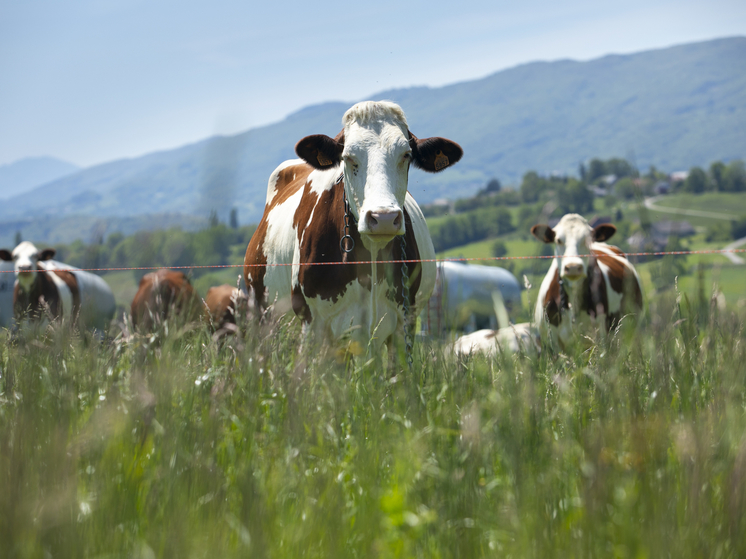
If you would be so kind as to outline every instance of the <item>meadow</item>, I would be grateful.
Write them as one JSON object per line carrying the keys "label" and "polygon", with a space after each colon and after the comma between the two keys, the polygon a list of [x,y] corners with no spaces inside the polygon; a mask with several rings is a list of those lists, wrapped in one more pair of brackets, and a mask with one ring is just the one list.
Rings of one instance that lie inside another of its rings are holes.
{"label": "meadow", "polygon": [[695,297],[670,291],[650,298],[645,323],[561,352],[545,346],[541,354],[456,359],[439,340],[418,339],[411,371],[397,358],[366,357],[363,347],[325,344],[311,338],[301,346],[297,319],[245,324],[244,336],[216,343],[203,326],[169,323],[150,336],[99,341],[61,327],[23,338],[4,335],[0,343],[0,554],[4,557],[407,557],[742,557],[746,555],[746,358],[744,307],[721,307],[707,295]]}

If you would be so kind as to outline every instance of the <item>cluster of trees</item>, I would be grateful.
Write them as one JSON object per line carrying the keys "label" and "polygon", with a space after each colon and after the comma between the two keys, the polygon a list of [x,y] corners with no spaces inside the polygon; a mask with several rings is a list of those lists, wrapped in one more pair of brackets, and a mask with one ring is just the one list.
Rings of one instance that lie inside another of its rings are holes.
{"label": "cluster of trees", "polygon": [[596,158],[592,158],[587,167],[582,162],[579,166],[579,170],[580,180],[587,184],[597,184],[599,180],[606,176],[613,175],[618,179],[626,177],[637,177],[638,173],[635,167],[625,159],[619,158],[612,158],[606,161]]}
{"label": "cluster of trees", "polygon": [[546,202],[550,201],[554,202],[556,212],[562,214],[571,212],[578,213],[584,213],[593,211],[593,203],[594,195],[589,191],[586,183],[573,177],[559,176],[542,177],[534,171],[528,171],[523,177],[520,189],[521,198],[524,203]]}
{"label": "cluster of trees", "polygon": [[[106,240],[91,244],[76,241],[68,245],[57,246],[57,258],[71,265],[83,268],[97,268],[173,266],[237,264],[242,263],[246,247],[256,227],[250,226],[232,228],[214,221],[212,226],[201,231],[189,232],[178,229],[143,231],[127,237],[117,232],[110,234]],[[197,277],[210,270],[195,269],[193,275]],[[135,271],[135,277],[139,280],[147,271]]]}
{"label": "cluster of trees", "polygon": [[487,238],[499,236],[515,230],[510,211],[506,208],[498,206],[492,206],[460,214],[454,215],[430,225],[429,229],[435,250],[439,251],[473,242]]}
{"label": "cluster of trees", "polygon": [[678,190],[691,193],[718,192],[742,192],[746,191],[746,169],[742,160],[734,160],[727,164],[719,161],[712,163],[707,171],[699,167],[692,167],[686,179],[678,186]]}

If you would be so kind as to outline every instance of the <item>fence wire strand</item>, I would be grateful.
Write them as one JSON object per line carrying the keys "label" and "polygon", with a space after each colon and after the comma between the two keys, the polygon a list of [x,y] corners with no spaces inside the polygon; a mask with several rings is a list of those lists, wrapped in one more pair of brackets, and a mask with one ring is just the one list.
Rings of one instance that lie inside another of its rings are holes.
{"label": "fence wire strand", "polygon": [[[60,268],[33,270],[31,271],[61,271],[74,272],[79,271],[98,272],[128,271],[169,269],[176,270],[207,269],[258,267],[311,266],[326,266],[372,264],[422,263],[429,262],[439,263],[444,262],[500,261],[562,258],[562,255],[530,255],[526,256],[470,257],[397,260],[380,260],[326,262],[276,263],[196,265],[162,266],[120,267],[96,268]],[[709,254],[746,253],[746,249],[735,248],[733,249],[712,249],[689,251],[670,251],[621,253],[625,257],[658,256],[685,256]],[[0,274],[5,273],[15,273],[15,270],[0,270]],[[589,254],[577,255],[582,258],[593,256]]]}

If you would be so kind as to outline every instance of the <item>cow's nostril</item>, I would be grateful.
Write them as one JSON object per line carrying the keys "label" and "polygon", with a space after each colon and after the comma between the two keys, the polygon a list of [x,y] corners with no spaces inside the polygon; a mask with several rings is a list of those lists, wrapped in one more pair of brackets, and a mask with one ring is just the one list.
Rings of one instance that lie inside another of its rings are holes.
{"label": "cow's nostril", "polygon": [[564,274],[572,276],[583,275],[583,266],[580,264],[566,264],[564,267]]}
{"label": "cow's nostril", "polygon": [[402,217],[400,213],[396,218],[393,223],[395,227],[400,227],[402,222]]}

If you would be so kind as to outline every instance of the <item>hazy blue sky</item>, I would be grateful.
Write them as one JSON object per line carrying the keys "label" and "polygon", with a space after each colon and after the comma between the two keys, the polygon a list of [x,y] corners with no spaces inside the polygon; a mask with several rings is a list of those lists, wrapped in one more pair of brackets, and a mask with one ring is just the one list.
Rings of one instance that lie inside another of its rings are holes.
{"label": "hazy blue sky", "polygon": [[194,2],[187,0],[3,0],[0,4],[0,165],[26,156],[51,155],[83,166],[185,144],[217,133],[230,134],[275,121],[304,106],[330,100],[358,101],[385,89],[418,85],[437,86],[481,77],[524,62],[568,58],[585,60],[611,53],[626,53],[725,36],[746,35],[746,1],[734,0],[632,0],[628,1],[548,0],[452,2],[383,0],[361,3],[346,1],[288,3],[229,0]]}

